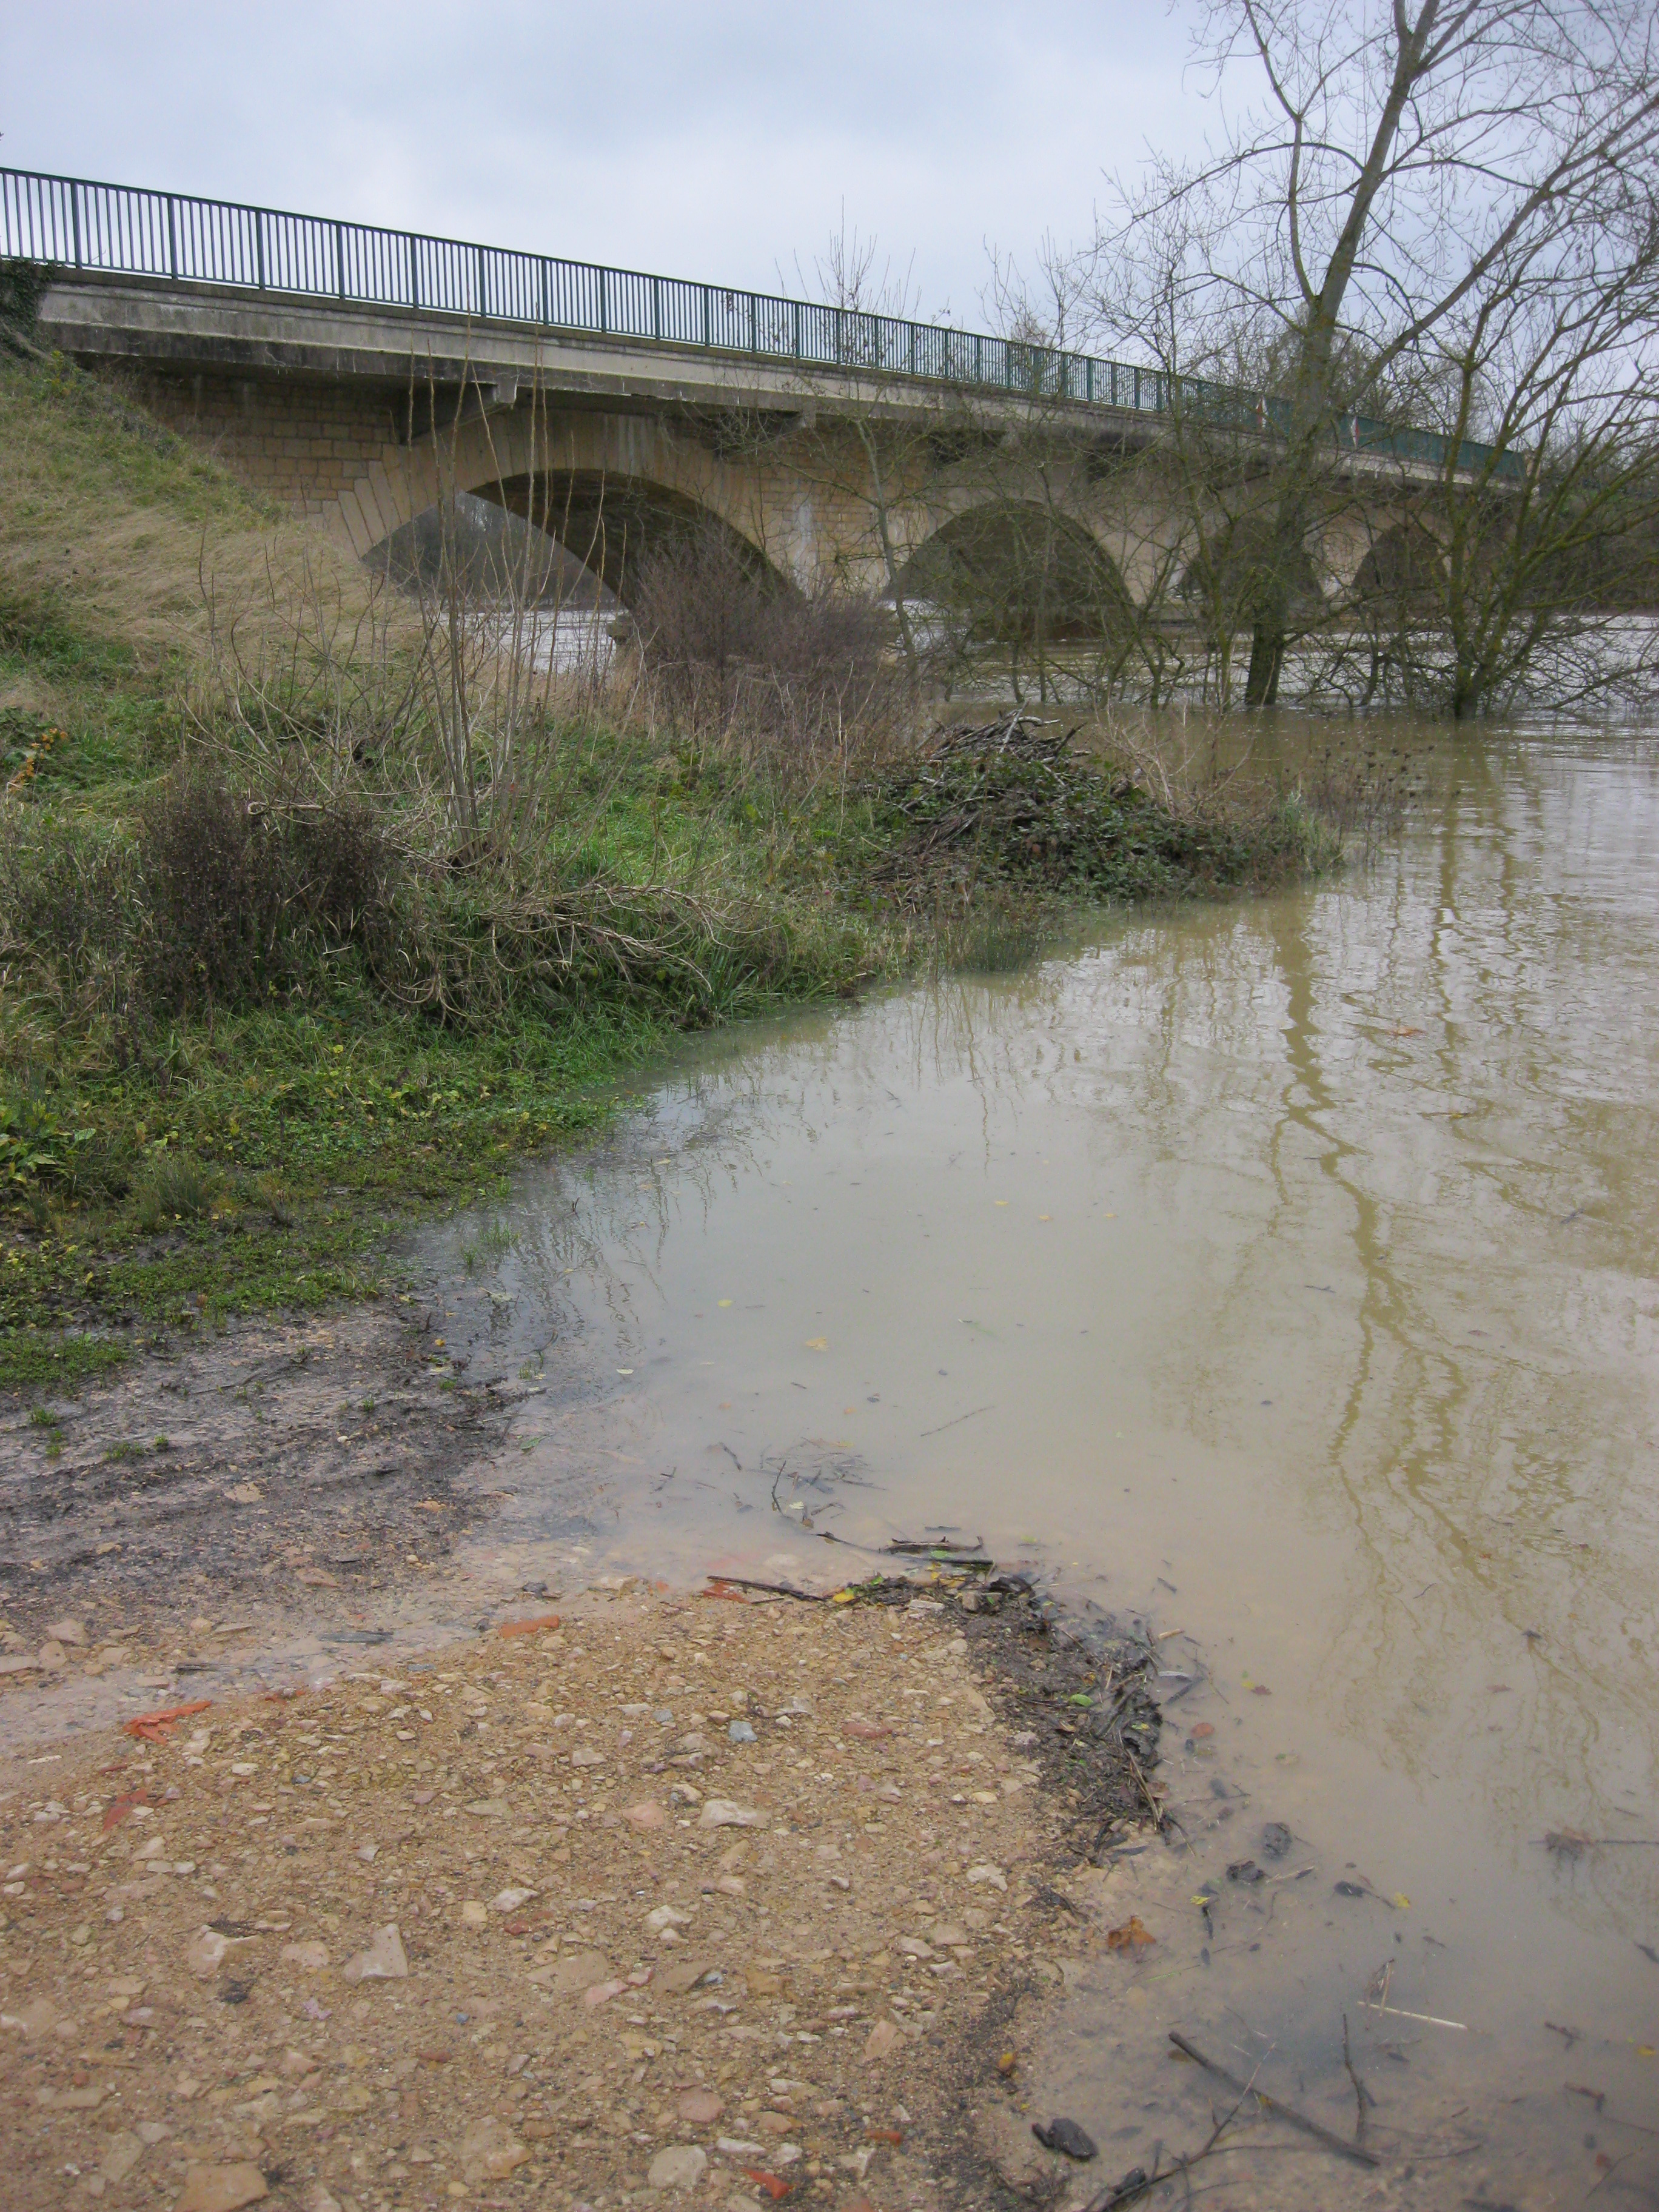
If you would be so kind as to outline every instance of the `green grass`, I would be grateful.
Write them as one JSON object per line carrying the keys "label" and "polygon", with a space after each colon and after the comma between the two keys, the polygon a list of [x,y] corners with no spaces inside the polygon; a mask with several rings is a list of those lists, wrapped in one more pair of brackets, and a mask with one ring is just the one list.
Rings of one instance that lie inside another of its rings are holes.
{"label": "green grass", "polygon": [[[0,1386],[63,1381],[112,1363],[131,1335],[208,1326],[232,1315],[383,1296],[400,1282],[386,1248],[398,1230],[441,1210],[500,1195],[507,1170],[520,1158],[604,1127],[624,1094],[619,1089],[673,1034],[666,1024],[635,1016],[593,1017],[484,1036],[456,1035],[386,1011],[361,992],[319,1010],[241,1017],[174,1033],[167,1089],[139,1067],[97,1074],[71,1066],[74,1113],[95,1133],[76,1165],[88,1188],[59,1195],[44,1235],[14,1219],[0,1255]],[[156,1190],[177,1192],[182,1181],[202,1202],[157,1218]]]}

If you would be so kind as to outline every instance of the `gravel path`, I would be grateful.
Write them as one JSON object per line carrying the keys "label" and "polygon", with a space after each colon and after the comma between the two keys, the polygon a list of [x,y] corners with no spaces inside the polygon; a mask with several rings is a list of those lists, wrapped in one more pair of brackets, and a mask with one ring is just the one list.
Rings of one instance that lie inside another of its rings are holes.
{"label": "gravel path", "polygon": [[506,1623],[385,1674],[360,1671],[295,1693],[231,1698],[137,1731],[102,1729],[0,1765],[0,2039],[9,2204],[21,2211],[94,2199],[211,2212],[263,2200],[317,2212],[459,2205],[671,2203],[977,2204],[1054,2191],[1073,2167],[1030,2144],[1025,2059],[1044,2001],[1103,1939],[1064,1887],[1103,1804],[1070,1718],[1021,1729],[1046,1628],[951,1613],[934,1600],[815,1604],[686,1599],[639,1585]]}

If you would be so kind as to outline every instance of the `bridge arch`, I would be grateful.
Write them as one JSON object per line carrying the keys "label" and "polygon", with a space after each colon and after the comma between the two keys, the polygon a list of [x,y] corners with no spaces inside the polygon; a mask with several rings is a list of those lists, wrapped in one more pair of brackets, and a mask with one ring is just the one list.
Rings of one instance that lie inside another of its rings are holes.
{"label": "bridge arch", "polygon": [[387,446],[378,462],[337,499],[340,520],[360,557],[368,556],[398,529],[454,492],[469,492],[493,501],[550,532],[627,604],[643,556],[651,546],[711,527],[738,550],[743,563],[757,579],[775,582],[805,568],[807,550],[793,541],[811,535],[811,524],[765,475],[733,465],[708,441],[684,434],[660,417],[592,412],[538,417],[527,407],[478,416],[403,446]]}
{"label": "bridge arch", "polygon": [[1279,574],[1282,556],[1275,542],[1273,518],[1261,512],[1221,518],[1195,539],[1178,580],[1176,593],[1200,623],[1216,638],[1227,638],[1249,627],[1256,607],[1271,593],[1284,589],[1292,607],[1318,608],[1324,601],[1314,555],[1305,544],[1296,547],[1286,574]]}
{"label": "bridge arch", "polygon": [[1132,594],[1116,561],[1088,526],[1050,504],[1009,495],[975,502],[951,514],[918,543],[899,573],[899,586],[908,598],[932,602],[964,624],[969,639],[1022,641],[1040,637],[1052,642],[1112,635],[1130,626],[1134,614]]}
{"label": "bridge arch", "polygon": [[1414,516],[1407,516],[1375,532],[1354,574],[1346,596],[1358,608],[1385,606],[1392,610],[1415,610],[1437,603],[1448,558],[1440,540],[1425,523]]}
{"label": "bridge arch", "polygon": [[641,569],[653,554],[712,534],[733,553],[741,569],[765,588],[787,588],[764,550],[718,512],[678,490],[645,477],[611,477],[593,470],[550,470],[538,476],[528,473],[478,487],[478,495],[493,501],[547,533],[603,581],[625,607],[633,605]]}

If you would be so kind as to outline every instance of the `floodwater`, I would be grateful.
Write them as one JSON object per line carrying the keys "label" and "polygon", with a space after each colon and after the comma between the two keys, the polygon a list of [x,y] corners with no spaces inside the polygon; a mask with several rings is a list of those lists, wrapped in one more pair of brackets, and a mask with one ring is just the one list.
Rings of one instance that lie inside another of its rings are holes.
{"label": "floodwater", "polygon": [[450,1341],[482,1371],[544,1374],[520,1421],[502,1541],[554,1564],[836,1581],[866,1565],[861,1547],[949,1529],[1038,1569],[1080,1612],[1098,1606],[1164,1638],[1164,1784],[1185,1830],[1097,1878],[1158,1940],[1088,1967],[1067,2000],[1038,2093],[1102,2142],[1090,2185],[1200,2146],[1233,2094],[1167,2053],[1167,2029],[1350,2136],[1357,2100],[1341,2056],[1345,2013],[1381,2170],[1363,2169],[1274,2127],[1190,2177],[1213,2206],[1659,2204],[1659,742],[1627,734],[1425,739],[1425,796],[1399,839],[1363,872],[1289,895],[1119,920],[1012,973],[968,975],[707,1042],[667,1073],[611,1153],[526,1176],[493,1237],[477,1218],[446,1232]]}

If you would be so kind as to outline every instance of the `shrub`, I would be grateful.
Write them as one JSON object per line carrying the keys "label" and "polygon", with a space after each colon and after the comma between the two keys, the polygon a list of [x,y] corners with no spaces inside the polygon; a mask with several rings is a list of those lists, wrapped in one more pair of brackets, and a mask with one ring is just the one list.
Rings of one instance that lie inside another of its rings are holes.
{"label": "shrub", "polygon": [[51,264],[15,258],[0,258],[0,324],[26,338],[34,329],[40,306],[55,273]]}
{"label": "shrub", "polygon": [[77,1181],[78,1153],[93,1139],[93,1130],[72,1127],[55,1111],[26,1095],[0,1098],[0,1182],[22,1192],[42,1182],[73,1187]]}
{"label": "shrub", "polygon": [[787,753],[889,739],[905,710],[902,687],[887,659],[888,621],[872,604],[828,588],[807,592],[761,572],[729,531],[690,530],[644,558],[632,597],[632,615],[641,657],[667,717],[689,735],[732,738]]}
{"label": "shrub", "polygon": [[13,806],[0,815],[0,957],[50,995],[58,1014],[117,1014],[132,995],[136,965],[147,930],[134,848],[120,836],[79,824],[43,822]]}
{"label": "shrub", "polygon": [[240,797],[213,775],[184,773],[165,785],[143,815],[138,835],[138,860],[149,927],[146,958],[147,995],[153,1010],[246,1006],[299,985],[322,949],[357,940],[374,959],[389,939],[398,866],[384,835],[365,807],[345,799],[287,808]]}

